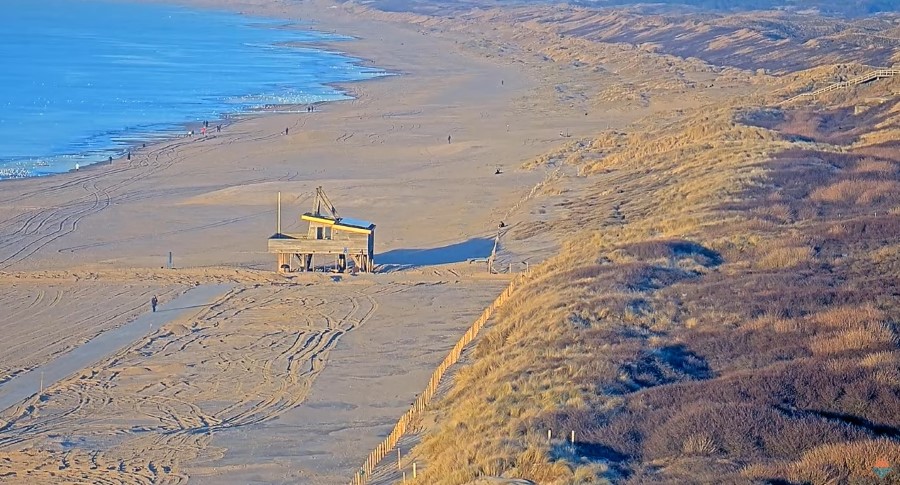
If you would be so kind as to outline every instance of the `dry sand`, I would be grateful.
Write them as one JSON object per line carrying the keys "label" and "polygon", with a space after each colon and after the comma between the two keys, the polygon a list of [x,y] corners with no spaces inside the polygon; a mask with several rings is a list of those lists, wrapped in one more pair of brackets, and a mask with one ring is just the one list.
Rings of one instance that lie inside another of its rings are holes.
{"label": "dry sand", "polygon": [[[177,483],[188,480],[204,483],[286,482],[318,484],[343,483],[420,391],[433,368],[482,309],[505,286],[505,277],[487,276],[467,259],[488,255],[499,220],[520,221],[529,218],[525,203],[549,172],[519,170],[523,162],[567,142],[558,133],[586,134],[626,120],[583,111],[544,95],[558,79],[513,63],[470,54],[452,37],[435,37],[412,26],[361,19],[320,3],[270,7],[216,1],[216,5],[290,18],[318,18],[323,28],[361,37],[339,47],[402,75],[347,86],[356,99],[322,106],[314,113],[260,116],[234,123],[213,136],[178,139],[134,152],[132,158],[63,175],[0,183],[0,326],[5,332],[0,353],[0,380],[37,366],[105,330],[122,325],[144,309],[149,294],[159,294],[164,301],[199,283],[230,282],[237,287],[222,303],[172,323],[91,369],[86,369],[17,407],[0,412],[0,475],[5,483]],[[377,223],[376,260],[386,273],[334,279],[324,275],[274,275],[274,257],[265,253],[265,239],[275,230],[275,192],[284,194],[285,232],[301,229],[297,215],[311,206],[313,189],[322,184],[341,213]],[[554,248],[550,242],[534,251],[504,245],[504,264],[539,259]],[[160,269],[172,250],[178,270]]]}

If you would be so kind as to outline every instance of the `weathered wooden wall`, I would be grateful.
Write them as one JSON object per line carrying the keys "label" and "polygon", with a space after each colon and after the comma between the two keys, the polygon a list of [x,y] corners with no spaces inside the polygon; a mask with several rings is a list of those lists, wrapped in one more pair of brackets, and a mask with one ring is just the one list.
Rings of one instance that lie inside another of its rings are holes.
{"label": "weathered wooden wall", "polygon": [[345,248],[348,254],[369,254],[369,243],[368,238],[364,235],[356,235],[354,234],[352,238],[332,240],[288,239],[290,238],[276,239],[268,239],[268,252],[273,253],[314,254],[345,254]]}

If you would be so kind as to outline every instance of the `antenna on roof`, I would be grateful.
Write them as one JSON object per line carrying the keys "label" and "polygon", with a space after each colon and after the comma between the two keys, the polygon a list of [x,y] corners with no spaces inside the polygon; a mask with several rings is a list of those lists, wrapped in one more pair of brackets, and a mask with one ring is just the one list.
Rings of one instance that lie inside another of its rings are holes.
{"label": "antenna on roof", "polygon": [[328,210],[334,220],[340,219],[339,218],[338,212],[325,193],[324,189],[320,186],[316,188],[316,199],[314,209],[314,214],[321,217],[322,215],[322,205]]}

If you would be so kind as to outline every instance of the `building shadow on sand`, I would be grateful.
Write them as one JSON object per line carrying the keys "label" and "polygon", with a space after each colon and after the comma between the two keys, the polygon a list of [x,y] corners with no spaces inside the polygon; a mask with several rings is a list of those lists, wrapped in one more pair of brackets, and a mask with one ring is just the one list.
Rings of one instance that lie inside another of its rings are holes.
{"label": "building shadow on sand", "polygon": [[490,256],[494,242],[492,238],[474,238],[466,241],[435,248],[409,249],[397,249],[376,255],[375,262],[380,266],[382,271],[388,271],[419,266],[438,265],[485,259]]}

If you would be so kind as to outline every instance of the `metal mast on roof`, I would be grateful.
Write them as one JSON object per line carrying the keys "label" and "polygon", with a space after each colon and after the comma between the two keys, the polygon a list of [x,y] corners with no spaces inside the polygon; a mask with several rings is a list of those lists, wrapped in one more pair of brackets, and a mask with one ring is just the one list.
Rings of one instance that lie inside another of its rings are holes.
{"label": "metal mast on roof", "polygon": [[314,215],[321,217],[322,215],[321,211],[323,205],[330,213],[334,220],[340,219],[339,218],[338,212],[325,193],[324,189],[320,186],[316,188],[316,198],[314,210]]}

